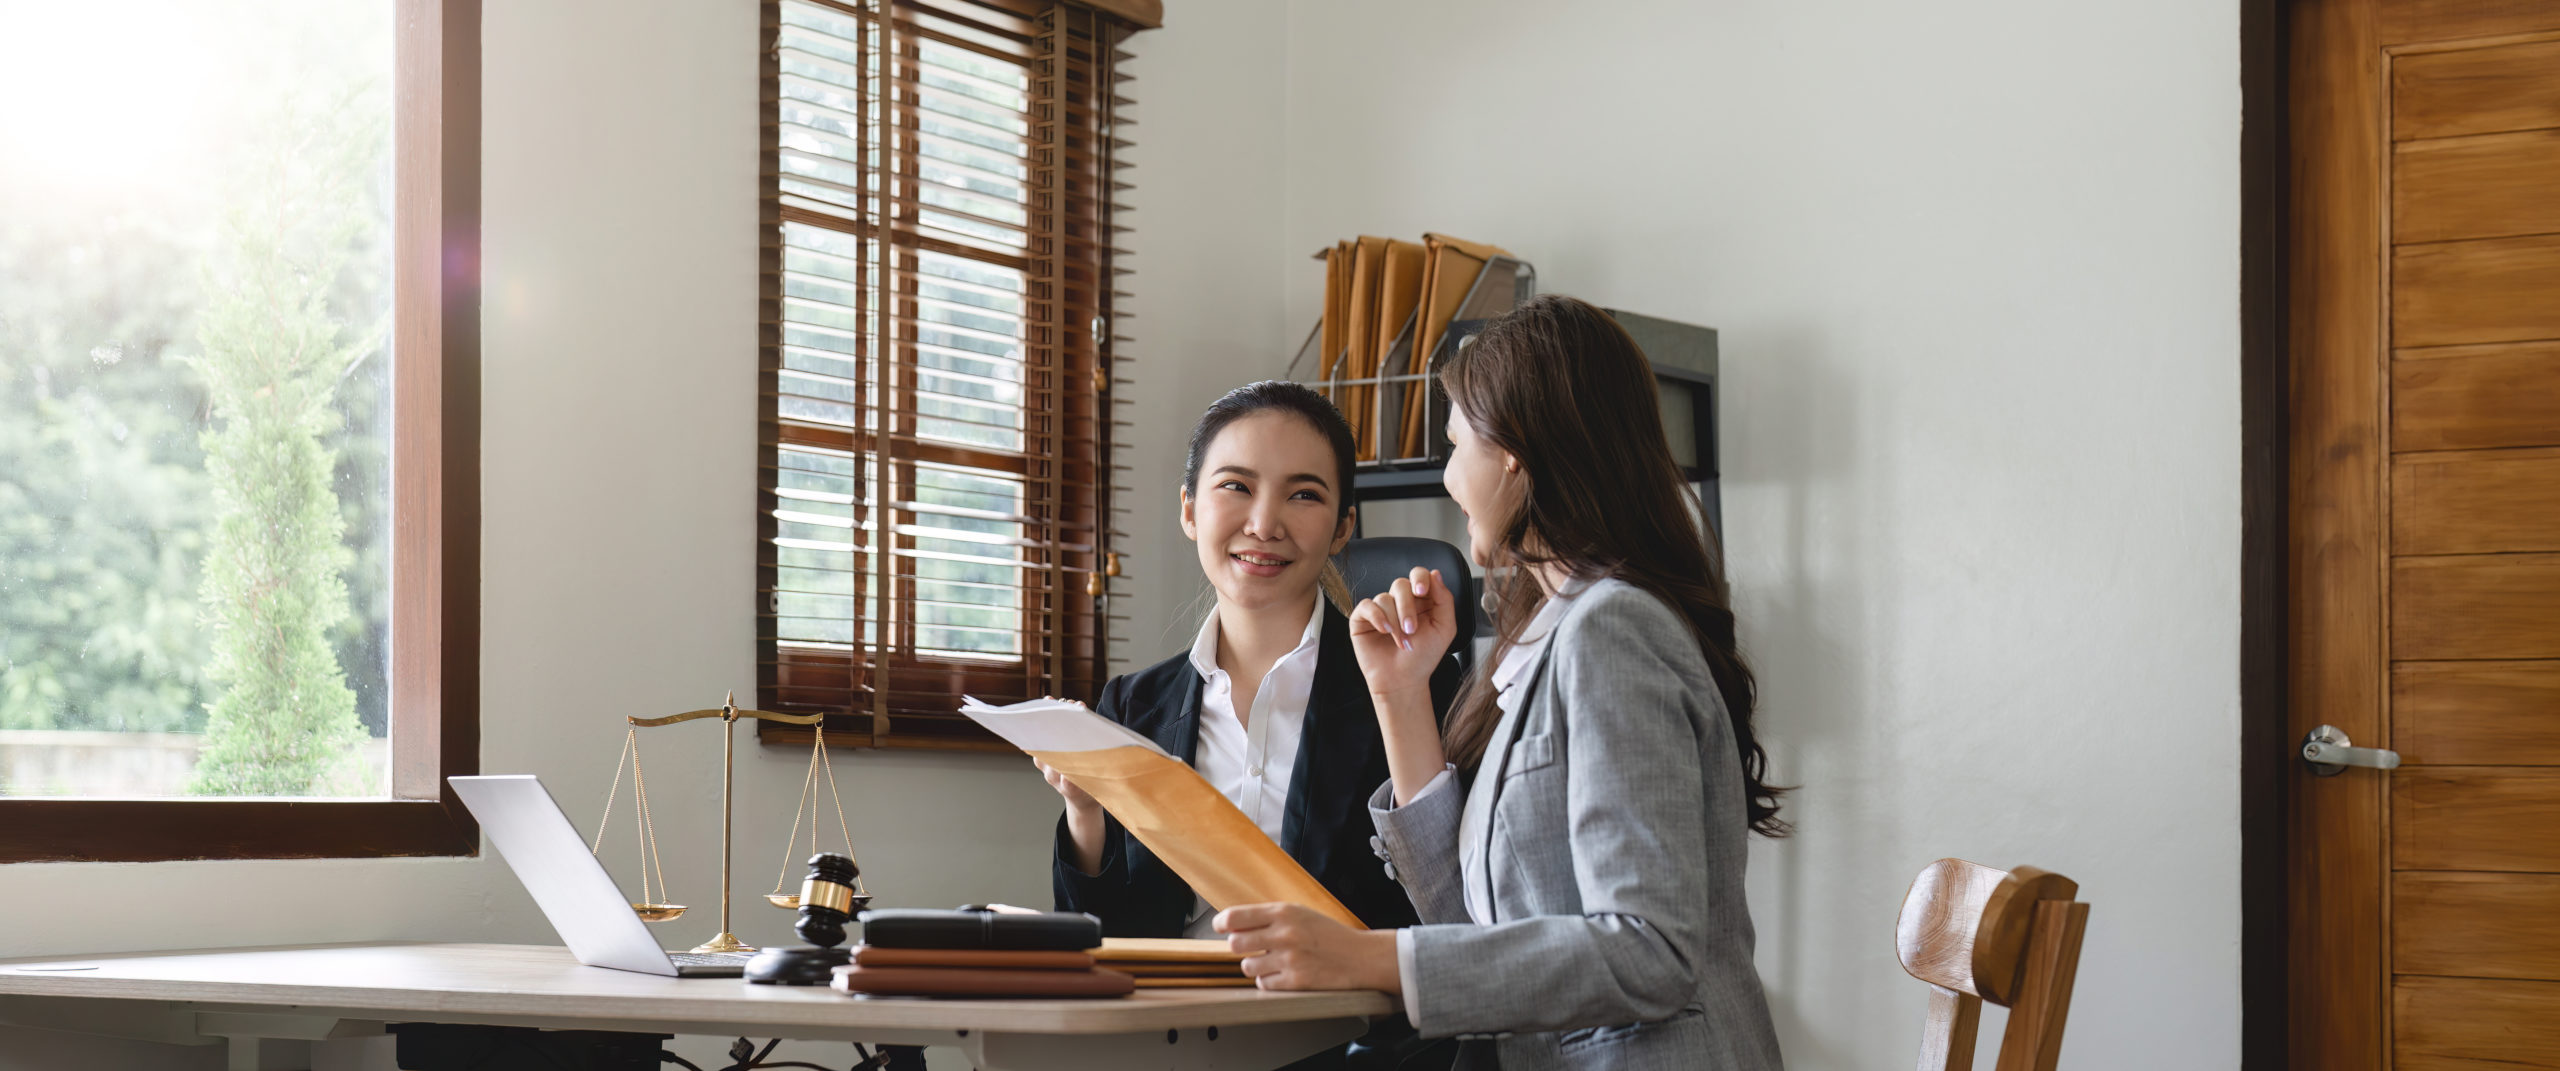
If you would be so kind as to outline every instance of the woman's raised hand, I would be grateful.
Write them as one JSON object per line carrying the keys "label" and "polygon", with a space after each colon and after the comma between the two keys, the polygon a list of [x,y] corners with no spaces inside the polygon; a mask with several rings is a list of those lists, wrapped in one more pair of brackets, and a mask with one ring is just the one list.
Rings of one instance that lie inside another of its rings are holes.
{"label": "woman's raised hand", "polygon": [[1357,604],[1350,617],[1350,633],[1355,653],[1372,695],[1385,695],[1422,687],[1427,690],[1431,676],[1456,637],[1455,609],[1450,592],[1439,571],[1415,567],[1409,576],[1395,581],[1388,590]]}

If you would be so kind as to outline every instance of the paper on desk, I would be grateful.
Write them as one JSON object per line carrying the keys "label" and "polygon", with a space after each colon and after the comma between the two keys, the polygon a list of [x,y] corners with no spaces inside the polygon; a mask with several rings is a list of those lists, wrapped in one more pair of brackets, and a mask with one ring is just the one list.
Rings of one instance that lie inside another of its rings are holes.
{"label": "paper on desk", "polygon": [[1227,799],[1186,764],[1167,755],[1155,742],[1072,701],[1045,699],[999,707],[987,704],[968,697],[959,711],[1071,779],[1208,902],[1219,910],[1248,903],[1285,902],[1300,904],[1357,929],[1364,925],[1325,888]]}

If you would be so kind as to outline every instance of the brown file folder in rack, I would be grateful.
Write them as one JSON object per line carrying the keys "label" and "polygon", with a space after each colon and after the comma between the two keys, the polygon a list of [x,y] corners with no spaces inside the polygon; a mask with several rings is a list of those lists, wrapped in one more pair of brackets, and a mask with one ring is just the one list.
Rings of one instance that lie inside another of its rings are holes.
{"label": "brown file folder in rack", "polygon": [[[1460,315],[1487,263],[1497,258],[1509,258],[1507,251],[1438,234],[1426,234],[1426,270],[1415,323],[1415,339],[1409,363],[1401,369],[1408,373],[1429,373],[1440,339],[1450,323],[1467,318]],[[1405,390],[1398,457],[1416,457],[1425,453],[1427,442],[1435,438],[1426,423],[1425,401],[1431,392],[1426,388]],[[1513,305],[1529,296],[1520,293]]]}
{"label": "brown file folder in rack", "polygon": [[[1408,331],[1419,321],[1418,312],[1425,281],[1426,252],[1423,244],[1389,240],[1382,256],[1378,296],[1372,308],[1374,327],[1372,349],[1375,358],[1363,369],[1371,378],[1397,371],[1419,371],[1405,368],[1406,361],[1389,364],[1389,355],[1399,352],[1395,344],[1401,332]],[[1379,407],[1380,419],[1360,425],[1359,448],[1355,456],[1376,459],[1394,454],[1403,436],[1383,415],[1402,413],[1403,409]],[[1383,401],[1384,390],[1366,386],[1357,391],[1364,401],[1376,394]],[[1409,389],[1404,392],[1409,398],[1415,393]]]}
{"label": "brown file folder in rack", "polygon": [[1329,394],[1351,419],[1356,444],[1355,457],[1372,457],[1370,423],[1350,414],[1367,413],[1370,393],[1380,355],[1374,325],[1382,314],[1380,307],[1381,284],[1391,240],[1362,235],[1354,244],[1346,324],[1345,355],[1336,365],[1343,387]]}
{"label": "brown file folder in rack", "polygon": [[[1373,238],[1341,243],[1315,256],[1327,264],[1327,313],[1305,340],[1286,374],[1314,387],[1334,401],[1354,428],[1359,466],[1390,469],[1444,462],[1446,404],[1432,379],[1440,362],[1461,340],[1446,330],[1451,323],[1487,320],[1511,310],[1535,294],[1536,273],[1533,266],[1496,248],[1434,234],[1421,245]],[[1380,285],[1390,276],[1409,281],[1413,291],[1399,300]]]}

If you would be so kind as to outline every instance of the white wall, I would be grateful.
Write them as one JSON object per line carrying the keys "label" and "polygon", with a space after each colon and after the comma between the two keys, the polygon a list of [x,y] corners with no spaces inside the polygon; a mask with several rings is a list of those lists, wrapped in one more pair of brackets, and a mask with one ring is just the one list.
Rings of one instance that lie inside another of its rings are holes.
{"label": "white wall", "polygon": [[1124,668],[1141,668],[1188,648],[1206,606],[1208,588],[1178,521],[1178,497],[1185,440],[1196,416],[1219,395],[1245,382],[1282,375],[1288,354],[1312,321],[1290,318],[1279,297],[1306,263],[1283,246],[1284,118],[1286,6],[1257,0],[1172,0],[1165,28],[1131,38],[1135,125],[1128,131],[1132,211],[1124,216],[1135,292],[1123,330],[1136,341],[1122,352],[1120,387],[1125,442],[1122,504],[1129,506],[1124,577],[1114,582],[1114,613],[1129,615],[1117,657]]}
{"label": "white wall", "polygon": [[[1739,607],[1765,695],[1762,722],[1803,834],[1754,859],[1763,964],[1795,1067],[1887,1066],[1908,1060],[1922,1000],[1890,956],[1890,921],[1908,877],[1936,855],[2048,866],[2079,877],[2096,906],[2070,1038],[2075,1067],[2231,1066],[2237,1058],[2236,611],[2236,22],[2227,5],[1624,3],[1605,29],[1592,8],[1523,2],[1174,2],[1167,29],[1138,37],[1134,347],[1124,416],[1133,421],[1126,664],[1181,648],[1200,581],[1169,509],[1189,417],[1225,387],[1279,373],[1316,311],[1315,248],[1341,235],[1442,230],[1503,244],[1537,262],[1547,288],[1724,330],[1726,505]],[[626,713],[669,712],[752,687],[754,4],[519,0],[486,10],[483,769],[539,772],[583,822],[601,801]],[[0,919],[0,951],[19,954],[388,938],[548,941],[547,931],[497,859],[12,866],[0,870]],[[836,758],[867,879],[886,905],[1044,899],[1052,796],[1018,759],[853,753]],[[650,736],[653,799],[679,900],[715,904],[716,742],[699,726]],[[805,756],[741,747],[740,935],[784,941],[787,917],[757,903],[780,849],[755,821],[792,805]],[[662,929],[674,945],[708,934],[702,910]]]}
{"label": "white wall", "polygon": [[[1444,231],[1505,246],[1537,264],[1543,289],[1720,329],[1725,380],[1724,499],[1738,612],[1764,697],[1759,718],[1801,835],[1755,852],[1751,886],[1765,976],[1793,1067],[1892,1067],[1909,1061],[1925,1001],[1891,954],[1891,924],[1909,879],[1932,857],[2038,865],[2077,877],[2094,909],[2065,1053],[2075,1068],[2230,1067],[2238,1062],[2237,617],[2238,604],[2237,9],[2228,3],[2056,4],[2025,0],[1555,4],[1513,0],[1294,0],[1289,10],[1285,250],[1308,251],[1341,236]],[[1288,324],[1314,321],[1321,272],[1292,260]]]}

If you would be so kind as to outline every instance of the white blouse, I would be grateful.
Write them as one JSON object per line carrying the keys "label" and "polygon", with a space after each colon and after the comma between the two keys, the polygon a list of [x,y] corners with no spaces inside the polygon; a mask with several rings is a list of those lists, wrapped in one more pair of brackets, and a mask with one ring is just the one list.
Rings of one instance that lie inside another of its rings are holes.
{"label": "white blouse", "polygon": [[[1194,766],[1203,779],[1236,805],[1274,843],[1281,842],[1291,785],[1303,735],[1324,619],[1319,593],[1297,646],[1274,662],[1255,693],[1249,719],[1238,720],[1231,676],[1218,665],[1219,617],[1214,610],[1204,622],[1189,656],[1203,683]],[[1214,909],[1197,895],[1183,934],[1189,938],[1215,938]]]}

